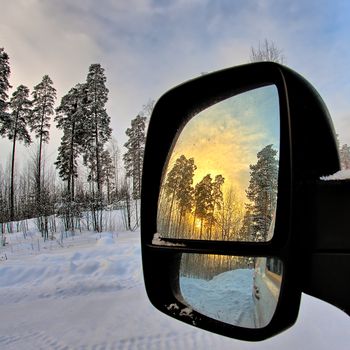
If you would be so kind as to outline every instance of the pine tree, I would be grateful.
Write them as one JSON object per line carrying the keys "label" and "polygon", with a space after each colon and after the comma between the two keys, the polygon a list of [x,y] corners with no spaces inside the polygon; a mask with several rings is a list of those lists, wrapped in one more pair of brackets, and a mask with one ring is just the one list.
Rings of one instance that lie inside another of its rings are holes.
{"label": "pine tree", "polygon": [[7,122],[6,121],[9,117],[7,111],[8,105],[8,101],[7,103],[8,96],[7,92],[10,87],[11,89],[11,85],[10,85],[8,80],[11,72],[9,62],[9,58],[8,54],[4,51],[4,48],[0,48],[0,129],[2,128],[2,124]]}
{"label": "pine tree", "polygon": [[85,121],[86,131],[84,143],[85,144],[84,155],[84,164],[88,166],[90,170],[90,177],[96,182],[98,199],[100,202],[102,199],[102,171],[101,156],[105,143],[111,138],[110,118],[106,112],[105,105],[108,100],[108,90],[105,85],[106,79],[103,69],[100,64],[92,64],[89,68],[86,84],[86,101],[85,108],[86,117]]}
{"label": "pine tree", "polygon": [[246,204],[246,209],[243,220],[242,227],[240,228],[238,240],[243,241],[251,241],[254,236],[253,231],[253,226],[252,221],[253,223],[252,210],[253,210],[251,204]]}
{"label": "pine tree", "polygon": [[200,221],[200,226],[199,239],[202,239],[203,227],[206,221],[210,221],[212,217],[211,215],[213,211],[214,205],[212,193],[213,189],[213,184],[212,179],[210,174],[207,174],[195,187],[195,205],[193,227],[193,232],[195,228],[195,223],[198,218]]}
{"label": "pine tree", "polygon": [[8,192],[8,183],[9,183],[6,178],[6,174],[1,165],[0,166],[0,217],[1,237],[1,241],[0,246],[4,246],[6,244],[5,229],[5,223],[9,221],[8,203],[9,199]]}
{"label": "pine tree", "polygon": [[111,204],[112,200],[112,193],[115,192],[116,188],[115,181],[114,183],[115,177],[115,170],[112,158],[110,153],[108,150],[104,150],[101,154],[102,172],[102,181],[106,184],[107,204]]}
{"label": "pine tree", "polygon": [[178,202],[179,216],[180,217],[178,226],[180,229],[184,215],[191,212],[193,205],[193,198],[194,194],[193,181],[194,171],[196,170],[196,166],[193,158],[189,158],[186,163],[184,167],[180,167],[181,177],[178,183],[178,188],[176,192],[177,202]]}
{"label": "pine tree", "polygon": [[132,194],[134,199],[140,199],[141,193],[141,188],[142,168],[144,155],[145,143],[145,127],[146,117],[141,117],[139,114],[136,118],[131,121],[131,128],[126,129],[126,135],[129,137],[128,141],[123,145],[127,148],[127,152],[123,156],[126,172],[127,177],[133,178],[132,179],[133,190]]}
{"label": "pine tree", "polygon": [[15,163],[16,141],[22,141],[26,145],[28,145],[32,142],[28,131],[27,126],[31,113],[31,102],[29,99],[29,89],[23,85],[20,85],[13,94],[9,104],[11,111],[7,118],[3,122],[1,126],[0,133],[3,136],[7,136],[12,142],[11,176],[10,197],[10,220],[13,221],[15,217],[14,212],[14,173]]}
{"label": "pine tree", "polygon": [[58,156],[55,165],[59,172],[60,178],[68,184],[62,195],[62,199],[58,214],[63,218],[65,229],[74,232],[75,228],[75,221],[80,219],[82,209],[76,201],[76,180],[78,176],[78,167],[77,160],[83,147],[83,143],[85,132],[84,113],[86,97],[84,84],[78,84],[62,97],[60,104],[56,111],[55,121],[57,122],[57,127],[63,131],[63,135],[61,139],[61,143],[58,149]]}
{"label": "pine tree", "polygon": [[77,159],[82,149],[86,134],[85,109],[86,97],[84,84],[78,84],[69,91],[66,95],[62,97],[60,105],[56,110],[56,115],[55,120],[57,123],[57,128],[63,130],[63,135],[61,139],[61,143],[58,150],[58,156],[55,165],[59,171],[59,175],[63,181],[67,181],[67,191],[69,195],[69,201],[74,203],[75,197],[75,180],[78,176],[77,167]]}
{"label": "pine tree", "polygon": [[225,179],[222,175],[217,175],[213,183],[212,188],[212,212],[209,213],[209,239],[213,238],[212,237],[212,228],[215,222],[215,218],[216,210],[220,211],[223,203],[223,196],[222,187],[224,183]]}
{"label": "pine tree", "polygon": [[114,171],[112,175],[113,177],[114,190],[113,190],[111,199],[109,199],[113,202],[117,202],[123,197],[120,194],[122,185],[121,181],[120,170],[120,150],[117,141],[112,137],[110,141],[109,140],[108,148],[112,161],[112,167]]}
{"label": "pine tree", "polygon": [[42,209],[41,207],[43,204],[41,196],[41,188],[43,187],[42,164],[43,143],[48,143],[49,139],[50,118],[54,113],[54,105],[56,98],[56,90],[53,86],[53,82],[48,75],[45,75],[40,83],[34,87],[32,94],[33,99],[32,102],[33,106],[30,121],[30,130],[35,133],[35,137],[39,140],[39,144],[37,156],[36,186],[37,190],[37,203],[39,206],[39,215]]}
{"label": "pine tree", "polygon": [[160,198],[159,213],[158,219],[162,234],[169,234],[170,237],[176,237],[182,228],[183,233],[185,230],[185,224],[184,219],[186,215],[191,213],[193,202],[193,177],[196,166],[192,157],[188,159],[182,154],[175,162],[172,168],[168,173],[165,181],[163,184]]}
{"label": "pine tree", "polygon": [[276,206],[277,198],[278,172],[278,160],[276,159],[277,151],[272,148],[272,145],[268,145],[259,152],[257,154],[258,162],[254,165],[250,165],[250,180],[248,190],[246,191],[247,197],[252,203],[251,207],[253,240],[258,240],[266,241],[271,222],[273,217]]}
{"label": "pine tree", "polygon": [[[177,158],[173,167],[168,173],[164,184],[162,190],[160,210],[161,214],[160,221],[162,225],[162,233],[171,232],[172,237],[177,235],[184,222],[184,217],[191,212],[193,205],[193,200],[194,190],[192,185],[193,181],[194,171],[197,169],[193,158],[187,159],[183,154],[178,158]],[[178,214],[178,219],[176,222],[176,214]]]}

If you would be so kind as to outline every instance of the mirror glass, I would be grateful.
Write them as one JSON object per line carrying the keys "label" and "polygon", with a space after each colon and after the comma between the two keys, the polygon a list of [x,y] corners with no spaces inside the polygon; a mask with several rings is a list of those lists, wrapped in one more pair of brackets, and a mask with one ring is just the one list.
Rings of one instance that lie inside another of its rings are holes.
{"label": "mirror glass", "polygon": [[185,303],[191,308],[211,318],[236,326],[248,328],[262,328],[269,324],[275,312],[280,292],[283,269],[281,260],[274,258],[258,257],[260,258],[201,254],[192,254],[186,253],[182,255],[180,274],[180,285],[181,293]]}
{"label": "mirror glass", "polygon": [[273,235],[277,196],[280,134],[278,90],[275,85],[269,85],[234,96],[211,106],[193,117],[182,129],[169,156],[162,181],[158,205],[157,229],[159,237],[170,238],[216,240],[247,241],[257,242],[270,240]]}

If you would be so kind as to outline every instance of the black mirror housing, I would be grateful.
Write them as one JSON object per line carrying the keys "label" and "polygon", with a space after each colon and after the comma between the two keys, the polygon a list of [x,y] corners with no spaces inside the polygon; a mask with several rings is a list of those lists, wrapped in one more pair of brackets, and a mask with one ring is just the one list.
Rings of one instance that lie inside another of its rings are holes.
{"label": "black mirror housing", "polygon": [[[309,220],[307,216],[313,199],[311,188],[322,176],[331,174],[339,170],[339,160],[334,130],[326,107],[317,92],[303,77],[286,67],[272,62],[263,62],[235,67],[209,74],[187,82],[169,91],[159,99],[155,107],[150,121],[146,143],[142,184],[141,219],[141,233],[144,279],[148,296],[153,305],[161,311],[186,323],[220,334],[234,338],[253,341],[262,340],[277,334],[293,325],[297,318],[301,294],[307,284],[308,275],[303,273],[311,263],[310,255],[314,248],[310,232],[313,228],[314,219]],[[278,91],[280,111],[280,157],[277,206],[274,236],[270,241],[262,243],[195,240],[174,240],[170,239],[156,240],[157,228],[157,210],[160,187],[167,158],[180,132],[188,120],[202,110],[229,97],[266,85],[275,85]],[[208,317],[188,307],[182,297],[179,285],[180,262],[182,253],[213,254],[257,257],[262,256],[278,257],[284,263],[284,272],[280,295],[275,313],[270,323],[262,328],[245,328],[231,325]]]}

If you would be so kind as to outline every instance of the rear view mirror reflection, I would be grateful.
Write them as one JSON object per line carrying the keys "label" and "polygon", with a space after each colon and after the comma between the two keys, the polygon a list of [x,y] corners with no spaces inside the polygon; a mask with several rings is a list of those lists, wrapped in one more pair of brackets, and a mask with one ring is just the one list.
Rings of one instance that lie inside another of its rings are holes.
{"label": "rear view mirror reflection", "polygon": [[269,85],[234,96],[211,106],[190,119],[179,134],[171,153],[168,157],[168,162],[164,172],[158,204],[157,231],[161,237],[168,238],[211,240],[249,241],[256,242],[267,241],[272,238],[274,229],[274,219],[277,202],[280,129],[279,100],[277,86]]}
{"label": "rear view mirror reflection", "polygon": [[276,258],[257,257],[246,257],[204,254],[194,254],[184,253],[182,257],[180,271],[180,290],[185,303],[191,308],[206,316],[235,326],[247,328],[262,328],[269,324],[275,312],[279,297],[282,282],[283,268],[282,261]]}

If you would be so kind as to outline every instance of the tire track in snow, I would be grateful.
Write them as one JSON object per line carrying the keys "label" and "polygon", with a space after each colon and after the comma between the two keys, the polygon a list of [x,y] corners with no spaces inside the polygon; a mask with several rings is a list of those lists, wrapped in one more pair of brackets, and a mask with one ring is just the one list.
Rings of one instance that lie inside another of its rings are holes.
{"label": "tire track in snow", "polygon": [[62,343],[61,340],[51,337],[47,335],[43,332],[25,332],[20,335],[8,335],[0,336],[0,348],[3,350],[14,350],[18,349],[37,350],[69,350],[73,348],[68,345]]}
{"label": "tire track in snow", "polygon": [[169,333],[135,337],[131,337],[119,340],[119,341],[114,343],[113,349],[122,350],[134,350],[171,349],[186,349],[190,348],[193,349],[212,348],[215,344],[214,337],[195,331],[185,333]]}
{"label": "tire track in snow", "polygon": [[195,331],[185,333],[177,333],[173,332],[161,334],[157,334],[144,336],[130,337],[118,340],[113,340],[109,342],[107,340],[97,344],[84,344],[84,339],[82,339],[82,343],[76,346],[72,346],[64,343],[59,339],[50,336],[42,332],[30,332],[19,335],[8,335],[0,336],[0,346],[2,350],[13,350],[17,349],[38,350],[122,350],[158,350],[163,349],[168,350],[187,349],[189,348],[194,349],[211,348],[220,344],[212,336]]}

